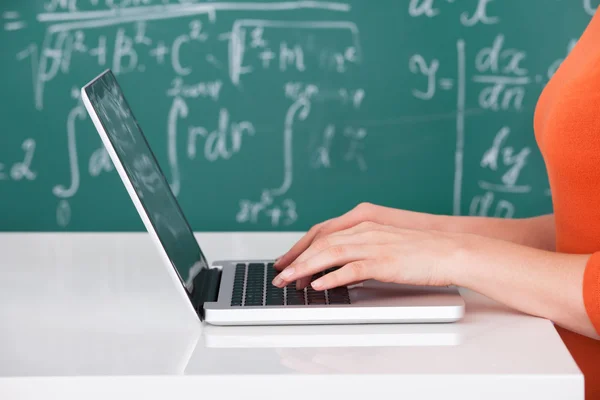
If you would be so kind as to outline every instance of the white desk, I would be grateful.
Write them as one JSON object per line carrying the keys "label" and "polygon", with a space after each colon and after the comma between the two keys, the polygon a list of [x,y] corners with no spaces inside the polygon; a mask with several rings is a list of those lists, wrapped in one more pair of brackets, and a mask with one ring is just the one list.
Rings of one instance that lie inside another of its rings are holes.
{"label": "white desk", "polygon": [[[223,328],[199,325],[183,317],[182,306],[147,234],[4,234],[0,235],[0,398],[125,399],[206,398],[209,394],[223,398],[250,399],[280,398],[389,399],[583,399],[583,377],[550,322],[517,313],[474,293],[462,291],[467,303],[466,318],[457,324],[423,325]],[[298,238],[300,234],[197,234],[199,242],[210,261],[221,258],[261,258],[278,256]]]}

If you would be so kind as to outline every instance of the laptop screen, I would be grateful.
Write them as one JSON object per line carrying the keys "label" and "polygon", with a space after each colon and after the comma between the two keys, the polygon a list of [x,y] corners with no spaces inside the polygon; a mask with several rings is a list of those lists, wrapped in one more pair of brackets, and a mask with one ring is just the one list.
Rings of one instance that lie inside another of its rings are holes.
{"label": "laptop screen", "polygon": [[190,296],[193,289],[193,280],[203,268],[207,268],[207,262],[179,205],[155,157],[116,80],[110,71],[107,71],[85,88],[86,93],[135,191],[166,253]]}

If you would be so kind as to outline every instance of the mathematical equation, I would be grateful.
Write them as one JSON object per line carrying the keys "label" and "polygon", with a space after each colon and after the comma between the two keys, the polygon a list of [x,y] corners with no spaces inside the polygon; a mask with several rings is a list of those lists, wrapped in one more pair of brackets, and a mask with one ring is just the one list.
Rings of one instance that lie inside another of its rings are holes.
{"label": "mathematical equation", "polygon": [[[475,51],[471,64],[467,59],[468,51],[466,42],[462,39],[456,40],[456,54],[457,76],[449,76],[443,73],[443,65],[438,58],[428,58],[420,53],[410,56],[408,67],[411,73],[420,77],[421,85],[413,87],[411,91],[414,98],[427,102],[435,98],[439,91],[456,91],[457,97],[456,116],[457,122],[456,139],[454,201],[453,208],[456,215],[462,214],[462,197],[469,175],[464,166],[464,160],[479,155],[466,153],[465,142],[471,133],[466,131],[465,125],[467,100],[467,86],[476,88],[478,110],[493,112],[522,112],[528,91],[533,87],[538,94],[555,73],[577,42],[576,37],[570,40],[564,54],[560,55],[543,71],[533,73],[527,65],[527,51],[508,44],[504,34],[498,33],[489,45]],[[492,171],[493,181],[479,179],[475,182],[480,193],[468,201],[468,215],[512,218],[516,212],[516,206],[506,196],[524,196],[536,190],[550,196],[549,188],[534,188],[532,184],[521,184],[519,179],[530,158],[532,151],[531,147],[523,146],[517,149],[510,145],[511,130],[510,126],[500,126],[496,132],[476,132],[477,138],[492,135],[489,145],[480,156],[479,167],[483,170]],[[498,3],[494,0],[478,0],[474,10],[460,13],[460,23],[467,28],[478,25],[501,25],[501,19],[490,10]],[[441,7],[458,4],[453,0],[410,0],[409,15],[415,18],[434,18],[442,14]],[[591,0],[583,0],[582,6],[587,14],[593,15],[598,5]]]}
{"label": "mathematical equation", "polygon": [[[501,23],[500,18],[489,12],[489,9],[502,3],[496,0],[477,0],[476,5],[473,10],[467,11],[460,13],[460,22],[463,26],[470,27],[480,24],[491,25]],[[413,17],[419,17],[423,16],[431,18],[440,15],[443,8],[450,4],[457,6],[460,1],[454,0],[409,0],[409,15]],[[579,0],[583,9],[589,16],[593,16],[600,3],[598,0]]]}
{"label": "mathematical equation", "polygon": [[[280,129],[284,144],[281,185],[259,190],[256,198],[242,198],[233,217],[239,223],[257,224],[264,220],[273,226],[292,225],[298,218],[295,201],[286,196],[294,181],[293,139],[296,123],[309,120],[312,109],[333,102],[358,111],[367,95],[363,88],[331,85],[327,79],[310,83],[296,79],[307,76],[351,73],[360,66],[362,55],[358,27],[351,21],[291,21],[271,19],[234,19],[228,30],[216,23],[217,15],[230,11],[275,12],[308,9],[326,10],[334,15],[347,13],[349,6],[343,3],[306,1],[271,3],[193,3],[141,0],[101,1],[49,0],[37,17],[38,22],[48,24],[42,43],[31,43],[16,54],[16,61],[30,67],[33,74],[33,103],[37,110],[44,111],[54,81],[71,73],[76,66],[92,64],[110,69],[117,76],[142,74],[152,69],[171,79],[163,94],[171,104],[165,111],[165,131],[169,168],[166,172],[175,196],[182,192],[181,165],[183,161],[226,162],[244,151],[246,143],[265,134],[250,117],[239,117],[228,105],[231,98],[222,93],[244,92],[244,82],[259,82],[264,78],[281,80],[280,89],[272,94],[274,101],[289,101],[288,110],[279,118],[282,122]],[[85,173],[91,178],[115,171],[110,158],[102,145],[86,155],[78,144],[78,127],[88,117],[76,87],[70,91],[73,105],[66,118],[65,128],[70,175],[67,181],[55,184],[51,192],[59,201],[57,207],[57,224],[62,227],[68,226],[71,218],[70,202],[78,193]],[[314,135],[323,135],[304,164],[316,169],[355,166],[360,171],[367,171],[368,165],[363,152],[368,129],[360,126],[335,127],[325,121],[310,128]],[[194,110],[203,100],[214,104],[217,110],[198,124]],[[151,32],[160,31],[160,23],[184,18],[180,31],[156,36]],[[345,154],[338,160],[329,152],[333,143],[345,147]],[[81,158],[88,160],[86,172],[81,170]],[[182,155],[177,146],[180,141],[186,144]],[[4,16],[19,17],[16,11]]]}
{"label": "mathematical equation", "polygon": [[[35,139],[28,138],[23,141],[21,146],[22,154],[21,158],[16,160],[12,160],[8,163],[0,162],[0,181],[4,181],[8,180],[15,181],[19,181],[23,180],[28,181],[32,181],[36,179],[38,173],[31,169],[36,147]],[[19,154],[16,150],[14,153]]]}
{"label": "mathematical equation", "polygon": [[[2,12],[4,32],[15,35],[34,26],[44,26],[43,36],[15,51],[13,62],[31,71],[31,109],[39,114],[49,113],[58,92],[65,95],[67,113],[62,117],[60,134],[65,145],[58,162],[69,166],[57,176],[44,176],[53,172],[36,161],[43,150],[34,136],[10,144],[10,155],[0,157],[0,184],[31,184],[52,179],[48,189],[56,203],[56,225],[67,229],[75,217],[71,207],[84,185],[92,185],[95,179],[116,171],[102,143],[91,146],[81,135],[92,127],[73,76],[90,67],[108,68],[152,94],[153,127],[162,146],[156,150],[166,155],[165,174],[176,197],[192,192],[187,180],[195,172],[214,167],[232,171],[228,166],[253,154],[269,154],[268,161],[278,180],[259,184],[250,191],[235,197],[238,206],[227,214],[236,224],[293,227],[308,211],[300,206],[293,192],[304,167],[325,175],[332,169],[358,175],[378,174],[377,161],[370,150],[383,136],[379,127],[397,115],[378,120],[364,116],[388,101],[372,82],[383,68],[408,71],[408,78],[402,81],[395,111],[401,116],[403,106],[418,104],[425,118],[442,104],[457,123],[449,128],[456,137],[454,152],[452,207],[454,213],[509,218],[518,214],[518,199],[536,193],[551,195],[545,183],[529,181],[529,170],[536,168],[534,147],[522,141],[523,134],[508,121],[469,125],[471,117],[509,115],[525,112],[574,47],[578,38],[566,38],[543,67],[532,61],[526,46],[507,35],[511,22],[500,17],[501,0],[410,0],[398,6],[408,21],[433,21],[458,15],[449,22],[472,33],[483,27],[494,32],[475,40],[459,37],[436,37],[453,50],[439,54],[435,43],[407,51],[398,45],[398,58],[363,31],[350,2],[320,1],[240,2],[164,0],[47,0],[30,21],[17,9]],[[593,16],[600,0],[577,0],[578,11]],[[407,134],[400,126],[391,133]],[[366,55],[379,58],[375,61],[365,60]],[[160,77],[159,82],[143,77]]]}

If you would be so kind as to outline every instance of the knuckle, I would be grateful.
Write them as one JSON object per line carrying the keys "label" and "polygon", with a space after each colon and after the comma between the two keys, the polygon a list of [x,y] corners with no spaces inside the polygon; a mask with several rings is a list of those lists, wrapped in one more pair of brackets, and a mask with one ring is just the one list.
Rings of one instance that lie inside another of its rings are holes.
{"label": "knuckle", "polygon": [[289,276],[283,278],[286,282],[299,281],[307,278],[309,273],[310,273],[310,267],[307,263],[303,262],[302,263],[298,263],[294,268],[295,270],[293,274]]}
{"label": "knuckle", "polygon": [[336,245],[329,248],[330,255],[335,258],[339,258],[344,256],[345,255],[347,251],[345,247],[345,246]]}
{"label": "knuckle", "polygon": [[330,247],[330,242],[329,238],[325,237],[321,237],[314,241],[312,245],[315,250],[320,251],[324,250],[329,247]]}
{"label": "knuckle", "polygon": [[314,225],[309,229],[309,233],[315,234],[316,233],[321,229],[322,225],[322,223]]}
{"label": "knuckle", "polygon": [[[296,277],[304,274],[308,267],[306,263],[307,262],[301,262],[294,266],[295,271],[293,275]],[[288,277],[289,280],[296,279],[300,279],[302,278],[298,278]]]}
{"label": "knuckle", "polygon": [[332,285],[330,286],[336,287],[342,284],[343,284],[343,280],[342,276],[339,271],[335,271],[325,275],[325,277],[327,284]]}
{"label": "knuckle", "polygon": [[359,204],[352,210],[354,215],[355,213],[360,218],[366,218],[369,214],[371,211],[373,206],[371,203],[363,202]]}
{"label": "knuckle", "polygon": [[316,232],[316,236],[318,237],[328,233],[331,231],[332,223],[336,220],[331,220],[320,224],[319,228]]}
{"label": "knuckle", "polygon": [[354,279],[360,279],[364,277],[365,273],[365,266],[363,262],[359,261],[351,263],[347,266],[349,270],[349,272]]}
{"label": "knuckle", "polygon": [[358,227],[365,230],[369,230],[373,228],[374,228],[375,224],[371,221],[364,221],[359,224],[358,223]]}
{"label": "knuckle", "polygon": [[362,238],[363,236],[364,241],[369,241],[375,239],[379,234],[377,231],[373,230],[366,230],[366,231],[362,233]]}
{"label": "knuckle", "polygon": [[373,207],[373,204],[372,204],[368,202],[362,202],[356,206],[356,209],[364,211],[369,210]]}

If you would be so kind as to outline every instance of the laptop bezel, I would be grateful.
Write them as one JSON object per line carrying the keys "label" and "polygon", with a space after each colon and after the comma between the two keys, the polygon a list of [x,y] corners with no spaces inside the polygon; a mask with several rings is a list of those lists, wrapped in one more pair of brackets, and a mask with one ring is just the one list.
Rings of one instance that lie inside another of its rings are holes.
{"label": "laptop bezel", "polygon": [[185,287],[185,283],[169,257],[150,218],[137,193],[130,178],[125,169],[100,119],[87,94],[86,90],[100,79],[109,74],[113,75],[111,70],[107,69],[81,88],[81,95],[82,101],[114,165],[116,170],[122,181],[144,225],[159,253],[162,261],[172,282],[175,286],[179,297],[184,301],[189,312],[191,312],[196,320],[201,321],[202,318],[200,310],[196,310],[188,292]]}

